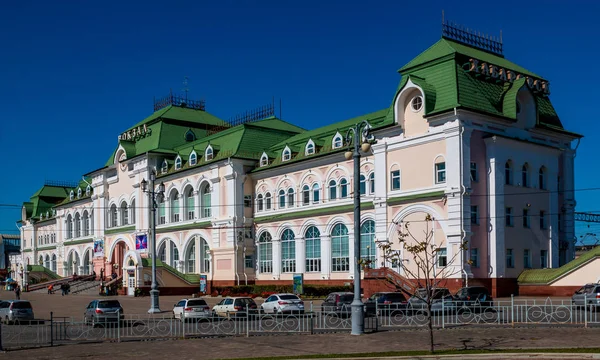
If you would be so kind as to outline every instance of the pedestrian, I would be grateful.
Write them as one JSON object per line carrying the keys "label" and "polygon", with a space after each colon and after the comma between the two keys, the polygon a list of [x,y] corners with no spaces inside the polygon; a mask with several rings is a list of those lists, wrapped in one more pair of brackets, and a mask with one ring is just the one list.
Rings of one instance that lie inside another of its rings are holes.
{"label": "pedestrian", "polygon": [[101,268],[100,273],[100,281],[104,281],[104,268]]}
{"label": "pedestrian", "polygon": [[94,269],[92,272],[93,280],[96,280],[96,273]]}
{"label": "pedestrian", "polygon": [[62,283],[60,287],[61,289],[61,296],[65,296],[66,291],[66,287],[64,283]]}
{"label": "pedestrian", "polygon": [[48,287],[48,294],[53,294],[53,286],[51,283]]}
{"label": "pedestrian", "polygon": [[19,300],[20,300],[20,296],[21,290],[19,285],[17,283],[17,286],[16,286],[14,291],[16,296],[16,299]]}

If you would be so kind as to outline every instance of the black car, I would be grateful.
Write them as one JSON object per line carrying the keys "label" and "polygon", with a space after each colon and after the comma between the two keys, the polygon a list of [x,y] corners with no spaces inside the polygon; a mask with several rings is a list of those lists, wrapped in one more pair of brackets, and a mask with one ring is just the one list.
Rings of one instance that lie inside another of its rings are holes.
{"label": "black car", "polygon": [[379,292],[372,295],[366,302],[366,316],[372,316],[379,315],[386,316],[399,314],[406,310],[407,300],[404,294],[400,292]]}
{"label": "black car", "polygon": [[492,296],[490,295],[488,290],[484,287],[480,286],[474,286],[470,287],[465,287],[460,289],[454,296],[454,301],[457,308],[463,307],[474,308],[484,308],[491,307],[494,305]]}
{"label": "black car", "polygon": [[350,316],[351,312],[351,304],[354,297],[353,293],[347,292],[334,292],[329,294],[321,306],[322,312],[329,315]]}

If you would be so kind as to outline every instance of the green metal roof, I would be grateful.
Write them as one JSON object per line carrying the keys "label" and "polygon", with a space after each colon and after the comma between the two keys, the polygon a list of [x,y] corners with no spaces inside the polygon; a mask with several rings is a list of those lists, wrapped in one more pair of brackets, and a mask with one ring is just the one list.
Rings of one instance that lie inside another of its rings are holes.
{"label": "green metal roof", "polygon": [[574,260],[558,268],[538,269],[530,269],[523,271],[519,276],[517,281],[521,284],[549,284],[570,272],[579,268],[588,262],[600,256],[600,246],[586,252]]}
{"label": "green metal roof", "polygon": [[199,124],[220,126],[224,124],[223,120],[205,111],[170,105],[155,112],[154,113],[126,130],[127,131],[142,125],[147,124],[159,119],[170,119]]}

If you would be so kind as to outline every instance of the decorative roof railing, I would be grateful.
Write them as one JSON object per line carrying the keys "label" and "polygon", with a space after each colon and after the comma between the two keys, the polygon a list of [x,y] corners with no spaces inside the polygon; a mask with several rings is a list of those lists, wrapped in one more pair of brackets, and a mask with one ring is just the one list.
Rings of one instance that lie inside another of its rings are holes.
{"label": "decorative roof railing", "polygon": [[254,109],[246,111],[240,114],[234,116],[209,130],[208,133],[209,135],[217,133],[226,129],[240,125],[257,121],[270,117],[275,115],[275,107],[273,103],[258,107]]}
{"label": "decorative roof railing", "polygon": [[44,182],[44,186],[64,187],[67,188],[75,188],[79,186],[79,182],[69,181],[61,181],[49,180],[45,180]]}
{"label": "decorative roof railing", "polygon": [[468,45],[503,57],[503,52],[502,33],[497,37],[479,33],[449,21],[442,20],[442,37]]}
{"label": "decorative roof railing", "polygon": [[157,111],[170,105],[189,108],[198,110],[205,111],[205,100],[194,100],[188,99],[187,95],[183,96],[175,94],[171,91],[167,96],[160,98],[154,100],[154,111]]}

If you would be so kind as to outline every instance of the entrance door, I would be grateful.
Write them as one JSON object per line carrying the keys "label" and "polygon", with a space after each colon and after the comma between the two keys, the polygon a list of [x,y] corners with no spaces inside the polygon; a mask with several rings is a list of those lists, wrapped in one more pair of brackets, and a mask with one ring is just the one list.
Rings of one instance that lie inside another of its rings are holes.
{"label": "entrance door", "polygon": [[128,295],[130,296],[134,296],[135,292],[136,284],[136,279],[134,275],[130,275],[128,278],[127,288],[128,290]]}

